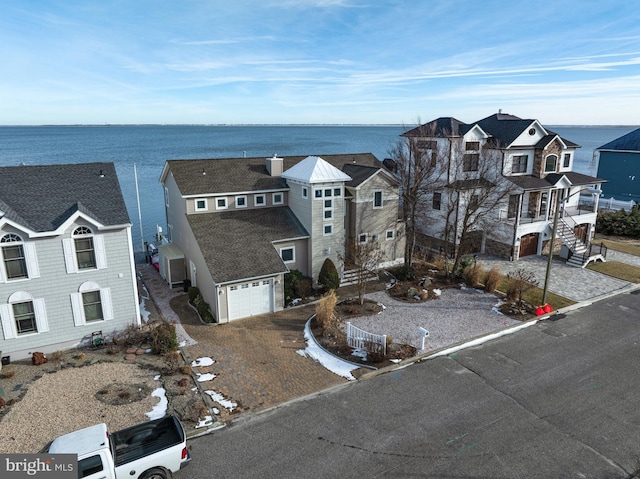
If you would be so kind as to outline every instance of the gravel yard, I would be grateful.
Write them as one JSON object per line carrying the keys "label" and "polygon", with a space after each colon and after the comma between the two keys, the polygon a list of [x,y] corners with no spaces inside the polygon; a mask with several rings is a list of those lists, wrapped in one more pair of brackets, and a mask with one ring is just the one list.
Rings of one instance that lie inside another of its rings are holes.
{"label": "gravel yard", "polygon": [[437,299],[419,303],[411,303],[395,300],[383,291],[368,294],[367,297],[384,305],[386,309],[378,315],[352,318],[349,321],[355,326],[373,334],[385,334],[392,337],[393,342],[408,344],[420,349],[422,345],[422,339],[417,328],[421,327],[430,332],[425,342],[425,352],[454,344],[522,323],[496,311],[500,301],[495,295],[468,288],[462,289],[448,288],[442,290],[441,296]]}

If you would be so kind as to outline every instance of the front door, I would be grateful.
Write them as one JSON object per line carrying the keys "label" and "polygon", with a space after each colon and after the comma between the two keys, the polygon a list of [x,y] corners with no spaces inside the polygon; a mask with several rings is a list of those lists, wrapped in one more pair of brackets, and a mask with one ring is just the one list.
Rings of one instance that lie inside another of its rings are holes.
{"label": "front door", "polygon": [[523,257],[537,254],[537,250],[539,237],[539,233],[533,233],[526,235],[522,236],[520,240],[520,244],[519,257]]}

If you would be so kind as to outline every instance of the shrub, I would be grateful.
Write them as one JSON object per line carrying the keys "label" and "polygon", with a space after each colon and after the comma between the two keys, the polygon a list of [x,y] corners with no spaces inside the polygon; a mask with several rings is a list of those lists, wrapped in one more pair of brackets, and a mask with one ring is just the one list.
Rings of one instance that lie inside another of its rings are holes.
{"label": "shrub", "polygon": [[413,281],[415,278],[415,270],[410,266],[406,265],[402,265],[398,267],[391,270],[391,272],[398,281]]}
{"label": "shrub", "polygon": [[[212,312],[208,303],[204,299],[200,293],[199,289],[195,287],[191,287],[189,290],[189,295],[191,304],[196,308],[199,315],[202,320],[207,323],[215,323],[215,317]],[[193,289],[195,295],[193,299],[191,297]]]}
{"label": "shrub", "polygon": [[606,235],[623,236],[635,238],[640,238],[640,205],[635,204],[629,213],[623,210],[608,212],[598,213],[596,225],[596,232]]}
{"label": "shrub", "polygon": [[294,290],[297,297],[305,298],[312,295],[314,291],[311,278],[304,277],[295,282]]}
{"label": "shrub", "polygon": [[461,258],[458,265],[458,269],[456,272],[456,279],[464,279],[464,275],[466,270],[471,267],[475,266],[475,259],[470,256],[466,256]]}
{"label": "shrub", "polygon": [[334,290],[338,288],[340,284],[340,279],[339,274],[334,263],[330,258],[326,258],[323,264],[319,273],[318,279],[318,283],[325,287],[328,290]]}
{"label": "shrub", "polygon": [[533,273],[530,272],[523,269],[519,269],[508,274],[507,298],[509,301],[516,302],[520,307],[522,304],[522,299],[524,292],[538,285],[538,283]]}
{"label": "shrub", "polygon": [[497,267],[492,267],[485,275],[484,282],[485,286],[485,290],[487,293],[491,293],[495,292],[499,284],[501,279],[501,275]]}
{"label": "shrub", "polygon": [[153,329],[151,336],[151,345],[152,351],[156,354],[163,354],[177,350],[178,344],[175,327],[175,325],[165,322],[161,322]]}
{"label": "shrub", "polygon": [[463,270],[462,275],[463,279],[465,283],[468,287],[475,287],[480,281],[482,271],[480,266],[476,263],[468,266]]}
{"label": "shrub", "polygon": [[303,274],[298,270],[294,269],[284,275],[284,291],[285,299],[287,303],[291,301],[296,298],[295,284],[303,278]]}
{"label": "shrub", "polygon": [[316,305],[316,319],[319,325],[324,329],[325,335],[337,335],[339,332],[339,322],[340,322],[335,313],[335,308],[338,299],[334,290],[330,290],[327,294],[326,293]]}
{"label": "shrub", "polygon": [[200,291],[198,287],[193,286],[188,288],[188,292],[189,300],[193,303],[198,296],[200,296]]}

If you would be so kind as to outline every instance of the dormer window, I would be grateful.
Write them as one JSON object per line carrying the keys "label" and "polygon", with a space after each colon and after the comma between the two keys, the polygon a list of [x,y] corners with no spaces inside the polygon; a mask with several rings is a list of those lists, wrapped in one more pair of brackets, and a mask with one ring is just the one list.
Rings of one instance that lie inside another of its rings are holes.
{"label": "dormer window", "polygon": [[93,238],[93,234],[90,228],[82,226],[75,229],[73,233],[78,269],[92,269],[96,268],[96,262]]}
{"label": "dormer window", "polygon": [[195,202],[195,210],[198,211],[206,211],[208,208],[208,203],[206,198],[200,198],[202,199],[197,199]]}
{"label": "dormer window", "polygon": [[512,159],[512,173],[526,173],[528,160],[528,155],[514,155]]}
{"label": "dormer window", "polygon": [[569,168],[570,165],[571,155],[570,153],[565,153],[563,157],[563,167],[565,168]]}
{"label": "dormer window", "polygon": [[473,141],[475,142],[466,142],[465,146],[465,150],[470,151],[479,151],[480,149],[480,143],[477,141]]}

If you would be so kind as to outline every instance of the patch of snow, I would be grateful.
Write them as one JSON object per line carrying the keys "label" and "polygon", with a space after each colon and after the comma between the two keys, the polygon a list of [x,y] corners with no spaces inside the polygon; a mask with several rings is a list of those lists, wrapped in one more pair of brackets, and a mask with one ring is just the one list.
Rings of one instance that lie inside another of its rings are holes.
{"label": "patch of snow", "polygon": [[356,366],[331,355],[317,345],[315,341],[312,337],[307,323],[304,335],[307,345],[306,349],[296,351],[301,357],[309,357],[320,363],[324,367],[335,374],[336,374],[349,380],[353,380],[357,379],[350,372],[359,368]]}
{"label": "patch of snow", "polygon": [[180,348],[185,347],[187,342],[184,340],[180,342],[179,345]]}
{"label": "patch of snow", "polygon": [[352,353],[351,355],[355,357],[358,357],[365,361],[367,360],[367,351],[364,349],[359,348],[355,348]]}
{"label": "patch of snow", "polygon": [[155,375],[153,379],[157,381],[158,380],[160,379],[161,375]]}
{"label": "patch of snow", "polygon": [[213,421],[213,420],[212,416],[208,415],[203,419],[199,419],[198,424],[194,427],[197,429],[203,427],[207,427],[211,425]]}
{"label": "patch of snow", "polygon": [[151,312],[146,309],[146,298],[145,299],[144,296],[139,304],[139,311],[140,315],[145,323],[149,322],[150,317],[150,313]]}
{"label": "patch of snow", "polygon": [[401,362],[403,360],[399,359],[390,359],[391,362],[396,364]]}
{"label": "patch of snow", "polygon": [[232,411],[238,404],[227,399],[221,394],[217,392],[210,390],[203,391],[210,396],[213,401],[219,404],[227,409],[227,410]]}
{"label": "patch of snow", "polygon": [[295,298],[295,299],[291,301],[290,306],[296,306],[302,302],[302,298]]}
{"label": "patch of snow", "polygon": [[214,379],[216,376],[215,374],[207,373],[203,374],[197,373],[198,377],[197,381],[200,382],[210,381]]}
{"label": "patch of snow", "polygon": [[466,285],[467,284],[462,283],[459,284],[461,290],[466,290],[468,289]]}
{"label": "patch of snow", "polygon": [[438,289],[432,289],[433,293],[437,296],[441,296],[442,292],[442,290]]}
{"label": "patch of snow", "polygon": [[208,357],[200,357],[191,363],[191,367],[209,366],[213,364],[215,362],[212,358]]}
{"label": "patch of snow", "polygon": [[494,306],[493,304],[492,311],[493,311],[501,315],[503,315],[499,308],[503,303],[502,299],[501,301],[500,299]]}
{"label": "patch of snow", "polygon": [[164,388],[156,388],[151,394],[152,397],[157,397],[161,400],[154,406],[151,412],[146,413],[150,420],[159,419],[165,416],[167,409],[168,405],[168,401],[166,397],[166,392]]}

